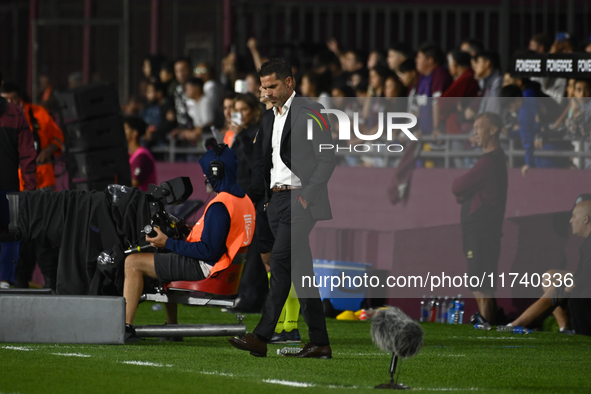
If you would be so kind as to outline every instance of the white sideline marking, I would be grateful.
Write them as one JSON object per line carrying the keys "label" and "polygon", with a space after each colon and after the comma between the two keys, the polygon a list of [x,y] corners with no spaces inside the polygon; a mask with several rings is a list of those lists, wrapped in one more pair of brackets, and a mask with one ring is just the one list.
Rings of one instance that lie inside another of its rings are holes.
{"label": "white sideline marking", "polygon": [[311,383],[297,382],[281,380],[271,379],[264,379],[263,382],[267,383],[284,385],[288,386],[297,387],[315,387],[316,385]]}
{"label": "white sideline marking", "polygon": [[234,374],[221,372],[215,371],[211,372],[207,371],[200,371],[199,373],[207,375],[214,375],[221,376],[232,377],[236,376]]}
{"label": "white sideline marking", "polygon": [[354,353],[340,352],[334,353],[338,355],[353,356],[381,356],[385,354],[387,353],[376,353],[378,352],[372,353]]}
{"label": "white sideline marking", "polygon": [[62,356],[79,357],[93,357],[90,355],[79,353],[52,353],[50,354]]}
{"label": "white sideline marking", "polygon": [[139,361],[123,361],[122,363],[126,364],[135,365],[145,366],[162,367],[173,367],[173,365],[169,364],[162,364],[149,362]]}
{"label": "white sideline marking", "polygon": [[26,347],[10,346],[4,346],[1,348],[6,349],[12,350],[29,351],[34,351],[34,349]]}
{"label": "white sideline marking", "polygon": [[468,388],[415,388],[413,387],[414,390],[431,391],[477,391],[480,389],[476,387]]}

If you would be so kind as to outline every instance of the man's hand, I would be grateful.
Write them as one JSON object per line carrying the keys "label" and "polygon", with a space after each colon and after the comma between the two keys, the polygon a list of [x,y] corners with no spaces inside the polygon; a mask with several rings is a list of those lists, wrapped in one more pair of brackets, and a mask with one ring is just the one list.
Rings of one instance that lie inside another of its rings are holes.
{"label": "man's hand", "polygon": [[248,49],[252,52],[256,52],[258,51],[257,42],[256,38],[252,37],[248,39],[246,45]]}
{"label": "man's hand", "polygon": [[57,151],[59,150],[59,148],[56,144],[52,143],[51,143],[39,153],[36,158],[36,162],[38,165],[45,164],[50,162],[53,154]]}
{"label": "man's hand", "polygon": [[164,248],[166,243],[166,241],[168,238],[158,227],[154,227],[154,229],[158,234],[157,236],[152,238],[147,235],[146,236],[146,241],[148,241],[151,245],[152,246],[158,248]]}
{"label": "man's hand", "polygon": [[522,176],[525,177],[530,167],[527,165],[523,165],[521,169]]}

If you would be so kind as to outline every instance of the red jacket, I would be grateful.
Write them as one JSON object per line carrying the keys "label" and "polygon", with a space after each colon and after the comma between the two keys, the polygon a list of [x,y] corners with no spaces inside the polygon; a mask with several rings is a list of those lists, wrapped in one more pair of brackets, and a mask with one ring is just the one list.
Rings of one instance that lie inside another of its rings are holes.
{"label": "red jacket", "polygon": [[442,95],[440,100],[438,101],[440,114],[440,121],[446,120],[446,134],[458,134],[461,132],[457,118],[457,106],[460,101],[459,99],[454,99],[452,98],[471,97],[478,97],[479,89],[478,83],[474,78],[474,71],[469,67],[460,77],[453,82],[450,86]]}

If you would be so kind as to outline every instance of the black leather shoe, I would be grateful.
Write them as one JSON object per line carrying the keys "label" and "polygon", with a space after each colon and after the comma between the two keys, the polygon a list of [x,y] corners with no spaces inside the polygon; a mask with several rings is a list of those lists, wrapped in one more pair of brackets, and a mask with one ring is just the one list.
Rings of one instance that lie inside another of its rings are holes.
{"label": "black leather shoe", "polygon": [[282,354],[286,357],[303,358],[308,358],[331,359],[332,357],[332,351],[330,345],[322,346],[317,346],[311,343],[309,343],[304,346],[303,350],[298,353],[290,353]]}
{"label": "black leather shoe", "polygon": [[267,357],[267,344],[259,339],[256,335],[252,333],[247,333],[244,337],[240,338],[229,338],[228,340],[231,345],[241,350],[249,351],[251,355],[258,357]]}

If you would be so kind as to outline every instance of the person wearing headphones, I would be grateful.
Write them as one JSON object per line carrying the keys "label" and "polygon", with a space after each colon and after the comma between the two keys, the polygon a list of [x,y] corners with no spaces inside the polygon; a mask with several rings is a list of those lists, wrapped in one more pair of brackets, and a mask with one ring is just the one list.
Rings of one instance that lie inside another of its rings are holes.
{"label": "person wearing headphones", "polygon": [[[156,227],[158,235],[152,238],[147,235],[146,239],[154,248],[165,249],[173,253],[138,253],[128,256],[125,261],[125,275],[123,295],[126,300],[126,342],[131,342],[137,338],[132,325],[144,284],[143,277],[147,276],[158,279],[162,283],[181,280],[188,281],[196,281],[215,276],[230,265],[237,253],[245,253],[244,248],[251,243],[255,228],[256,213],[253,203],[236,182],[237,159],[234,151],[221,144],[208,151],[199,161],[206,178],[206,185],[218,194],[206,206],[202,216],[193,228],[186,241],[170,239]],[[167,304],[167,324],[177,324],[177,304]]]}

